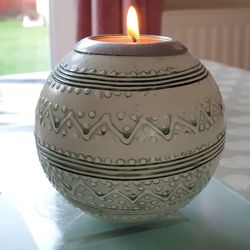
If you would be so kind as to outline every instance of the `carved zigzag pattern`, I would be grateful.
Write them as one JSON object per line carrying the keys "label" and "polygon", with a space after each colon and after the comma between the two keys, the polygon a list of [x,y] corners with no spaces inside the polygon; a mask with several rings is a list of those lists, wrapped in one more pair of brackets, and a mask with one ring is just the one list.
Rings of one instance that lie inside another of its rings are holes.
{"label": "carved zigzag pattern", "polygon": [[193,194],[200,191],[204,185],[208,182],[208,179],[204,177],[195,184],[192,189],[189,189],[185,187],[182,183],[180,183],[165,197],[159,194],[157,194],[148,189],[147,189],[136,197],[135,199],[132,199],[128,197],[117,189],[114,189],[110,192],[103,195],[99,195],[93,190],[89,187],[83,183],[78,181],[74,188],[72,188],[62,183],[64,182],[57,179],[59,178],[55,178],[55,181],[59,182],[59,183],[63,184],[64,187],[65,188],[69,190],[70,192],[76,192],[76,189],[80,186],[82,186],[90,192],[94,197],[103,202],[110,197],[111,197],[115,194],[123,198],[132,204],[135,204],[140,201],[140,199],[148,195],[149,195],[164,202],[171,200],[171,197],[177,194],[179,190],[182,190],[188,197],[188,194]]}
{"label": "carved zigzag pattern", "polygon": [[[86,141],[89,141],[93,135],[101,128],[104,126],[116,137],[123,143],[127,145],[131,144],[133,140],[142,127],[148,127],[166,141],[170,141],[176,133],[176,126],[179,125],[184,127],[189,131],[187,132],[195,134],[202,131],[199,130],[200,120],[199,118],[202,114],[211,126],[213,123],[212,117],[213,117],[212,109],[210,107],[210,115],[205,111],[203,105],[200,103],[196,109],[196,117],[195,122],[190,122],[181,117],[177,115],[172,115],[171,120],[167,133],[154,124],[147,118],[143,116],[140,117],[130,133],[123,133],[113,124],[112,119],[110,113],[104,113],[98,122],[95,123],[88,131],[84,130],[75,115],[73,111],[71,110],[64,116],[59,125],[56,126],[56,121],[55,121],[52,109],[52,104],[50,103],[43,111],[40,117],[40,124],[42,123],[47,115],[51,122],[53,129],[55,133],[59,133],[62,128],[66,125],[67,121],[71,121],[73,126],[76,130],[80,138]],[[216,110],[221,113],[221,109],[219,105],[214,103],[213,104],[212,100],[210,105],[216,107]]]}

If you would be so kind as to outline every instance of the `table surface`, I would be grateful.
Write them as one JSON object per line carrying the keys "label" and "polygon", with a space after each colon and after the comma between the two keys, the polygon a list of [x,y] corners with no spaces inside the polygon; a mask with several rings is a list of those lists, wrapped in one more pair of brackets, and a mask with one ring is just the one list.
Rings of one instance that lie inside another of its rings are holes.
{"label": "table surface", "polygon": [[[179,211],[174,217],[153,223],[130,225],[121,224],[114,225],[99,220],[84,213],[68,204],[51,186],[44,174],[38,160],[33,136],[34,108],[42,85],[40,83],[46,74],[14,76],[0,77],[0,148],[1,152],[0,169],[0,219],[1,223],[0,232],[0,249],[11,250],[22,249],[134,249],[181,249],[185,247],[189,249],[250,249],[250,202],[246,199],[250,198],[250,175],[249,171],[250,149],[250,72],[207,61],[203,62],[213,74],[222,92],[226,105],[228,125],[228,133],[225,152],[215,175],[223,182],[231,186],[235,191],[229,188],[216,179],[212,180],[204,191],[200,194],[188,205]],[[28,89],[33,93],[28,97],[24,98],[20,93]],[[37,84],[33,84],[35,78]]]}

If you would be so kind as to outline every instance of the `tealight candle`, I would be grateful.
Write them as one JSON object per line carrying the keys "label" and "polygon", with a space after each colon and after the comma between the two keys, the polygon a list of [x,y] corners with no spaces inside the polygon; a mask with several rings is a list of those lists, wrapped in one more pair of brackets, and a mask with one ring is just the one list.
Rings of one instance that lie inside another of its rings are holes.
{"label": "tealight candle", "polygon": [[105,35],[88,37],[81,41],[76,45],[75,50],[80,52],[92,54],[112,55],[129,56],[163,56],[183,54],[186,50],[185,46],[179,42],[172,39],[168,37],[149,35],[139,35],[138,18],[135,9],[131,6],[128,11],[127,18],[127,36],[123,35]]}

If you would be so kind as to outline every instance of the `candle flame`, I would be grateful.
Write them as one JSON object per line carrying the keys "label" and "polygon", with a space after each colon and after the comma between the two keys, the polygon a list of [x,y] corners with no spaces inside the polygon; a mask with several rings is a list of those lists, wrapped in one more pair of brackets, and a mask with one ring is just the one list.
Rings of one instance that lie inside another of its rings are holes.
{"label": "candle flame", "polygon": [[137,14],[135,8],[132,6],[130,6],[130,7],[127,14],[127,32],[129,37],[130,35],[134,43],[135,42],[138,40],[139,36],[139,34],[138,19]]}

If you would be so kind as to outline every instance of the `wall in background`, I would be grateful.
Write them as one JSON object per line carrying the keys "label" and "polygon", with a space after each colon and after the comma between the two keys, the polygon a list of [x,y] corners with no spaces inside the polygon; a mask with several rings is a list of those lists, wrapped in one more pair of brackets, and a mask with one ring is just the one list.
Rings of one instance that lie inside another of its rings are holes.
{"label": "wall in background", "polygon": [[[50,1],[50,11],[51,21],[50,25],[51,43],[51,53],[52,65],[55,66],[64,55],[71,50],[76,40],[76,22],[77,4],[77,0],[61,0],[59,1]],[[218,8],[241,7],[250,7],[250,0],[229,0],[225,1],[215,0],[204,1],[198,0],[164,0],[164,4],[165,12],[168,12],[168,10],[193,9],[206,8]],[[163,19],[163,31],[166,24]],[[167,29],[164,34],[169,34]]]}
{"label": "wall in background", "polygon": [[207,0],[203,1],[199,0],[188,0],[190,1],[182,0],[164,0],[164,9],[166,10],[170,10],[189,9],[194,9],[213,8],[223,8],[242,7],[250,7],[250,1],[248,0],[225,0],[227,1],[219,0]]}
{"label": "wall in background", "polygon": [[59,61],[63,58],[65,54],[69,52],[72,48],[76,41],[76,26],[77,0],[61,0],[59,1],[50,1],[50,33],[51,55],[51,61],[52,67],[56,66]]}
{"label": "wall in background", "polygon": [[250,8],[220,8],[214,9],[193,9],[164,11],[162,18],[162,34],[168,36],[172,37],[184,43],[195,56],[202,59],[207,59],[250,70],[250,60],[249,56],[250,52]]}

